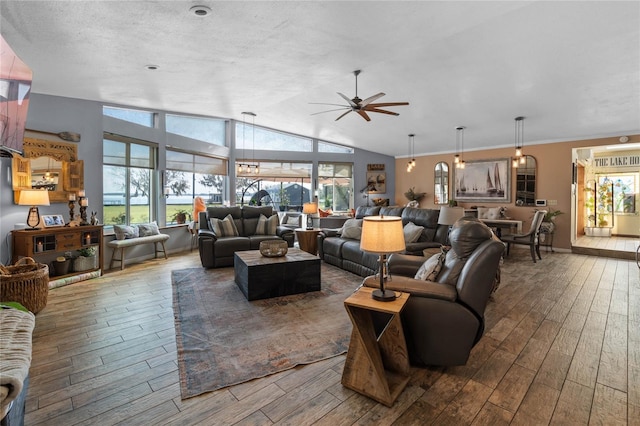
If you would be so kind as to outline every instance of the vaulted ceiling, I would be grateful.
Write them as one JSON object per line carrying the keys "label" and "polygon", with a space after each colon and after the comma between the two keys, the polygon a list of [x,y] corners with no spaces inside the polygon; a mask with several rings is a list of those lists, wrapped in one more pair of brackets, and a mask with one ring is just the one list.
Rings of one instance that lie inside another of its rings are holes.
{"label": "vaulted ceiling", "polygon": [[[469,1],[200,1],[1,1],[0,32],[15,51],[34,70],[33,92],[133,106],[242,120],[241,111],[256,112],[256,124],[396,156],[407,156],[408,134],[414,133],[416,154],[454,151],[456,126],[465,125],[465,150],[514,145],[514,117],[525,116],[525,143],[548,142],[640,133],[640,1]],[[376,102],[408,101],[408,106],[388,107],[400,116],[371,113],[369,123],[353,112],[335,122],[341,111],[312,114],[337,107],[309,104],[313,102],[344,104],[337,91],[351,98],[355,95],[353,70],[363,70],[358,79],[358,96],[362,99],[382,91],[387,94]],[[207,17],[198,17],[189,9],[196,4],[211,8]],[[147,70],[145,65],[158,65],[158,70]]]}

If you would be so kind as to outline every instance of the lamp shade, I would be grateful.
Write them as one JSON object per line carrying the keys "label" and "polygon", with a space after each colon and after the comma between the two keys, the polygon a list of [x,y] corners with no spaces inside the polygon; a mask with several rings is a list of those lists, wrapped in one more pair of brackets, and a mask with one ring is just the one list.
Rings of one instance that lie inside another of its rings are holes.
{"label": "lamp shade", "polygon": [[369,216],[364,218],[363,222],[360,247],[363,251],[381,254],[399,252],[405,250],[405,244],[402,221],[401,217],[393,216]]}
{"label": "lamp shade", "polygon": [[316,203],[310,202],[308,203],[304,203],[303,206],[303,213],[306,214],[313,214],[317,213],[318,209],[318,207]]}
{"label": "lamp shade", "polygon": [[18,203],[19,205],[38,206],[50,206],[49,195],[48,191],[44,190],[21,190],[20,193]]}
{"label": "lamp shade", "polygon": [[438,225],[452,225],[458,220],[464,216],[464,208],[460,207],[454,207],[442,206],[440,210],[438,221]]}

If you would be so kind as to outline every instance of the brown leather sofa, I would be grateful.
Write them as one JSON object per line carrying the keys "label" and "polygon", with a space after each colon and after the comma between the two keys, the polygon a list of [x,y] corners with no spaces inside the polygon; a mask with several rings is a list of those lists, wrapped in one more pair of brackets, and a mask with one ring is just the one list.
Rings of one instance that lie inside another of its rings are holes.
{"label": "brown leather sofa", "polygon": [[[234,265],[234,253],[238,251],[255,250],[259,249],[260,242],[267,240],[282,239],[286,241],[289,247],[293,247],[295,236],[293,229],[278,225],[276,235],[255,235],[259,218],[261,214],[268,218],[278,214],[269,206],[254,207],[250,206],[236,207],[207,207],[206,212],[200,212],[198,224],[199,228],[198,233],[199,252],[202,265],[206,268],[229,266]],[[217,237],[211,227],[210,218],[224,219],[229,214],[233,217],[239,236]]]}
{"label": "brown leather sofa", "polygon": [[[386,216],[398,216],[402,218],[403,226],[410,222],[425,227],[417,242],[406,244],[405,254],[422,256],[424,249],[438,247],[446,243],[448,226],[438,225],[439,209],[425,209],[406,207],[370,207],[360,206],[356,211],[355,218],[360,219],[366,216],[382,214]],[[376,273],[379,267],[377,255],[363,252],[360,248],[360,241],[341,237],[339,230],[323,229],[318,238],[318,255],[326,262],[364,277]]]}
{"label": "brown leather sofa", "polygon": [[[476,219],[464,217],[452,227],[450,238],[451,246],[435,282],[418,280],[413,278],[426,258],[422,257],[394,254],[389,257],[389,271],[392,278],[385,283],[385,289],[411,293],[401,316],[411,363],[415,365],[433,365],[444,366],[463,365],[467,362],[471,349],[482,337],[484,329],[484,312],[495,283],[496,274],[505,245],[492,238],[491,230]],[[379,277],[371,276],[362,281],[365,286],[379,287]]]}

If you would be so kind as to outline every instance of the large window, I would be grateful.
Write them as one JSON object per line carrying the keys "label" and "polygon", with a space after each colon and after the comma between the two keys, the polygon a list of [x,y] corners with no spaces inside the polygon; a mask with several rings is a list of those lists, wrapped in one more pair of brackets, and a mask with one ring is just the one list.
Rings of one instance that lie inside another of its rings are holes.
{"label": "large window", "polygon": [[319,208],[324,209],[330,209],[335,212],[340,211],[347,211],[353,208],[353,180],[352,176],[353,165],[349,163],[319,163],[318,168],[318,198]]}
{"label": "large window", "polygon": [[166,212],[167,224],[173,224],[180,223],[180,213],[187,213],[187,220],[197,220],[191,217],[192,213],[193,199],[197,196],[202,197],[207,205],[221,204],[229,198],[225,196],[224,189],[226,185],[227,160],[174,150],[166,150],[166,170],[164,192],[166,196]]}
{"label": "large window", "polygon": [[[313,152],[313,143],[312,139],[251,125],[248,122],[236,122],[236,140],[237,158],[247,160],[252,158],[253,149],[258,146],[260,150],[273,151],[282,151]],[[253,131],[255,128],[255,135]]]}
{"label": "large window", "polygon": [[103,115],[112,117],[147,127],[155,127],[155,113],[139,110],[103,106]]}
{"label": "large window", "polygon": [[105,225],[144,223],[155,219],[153,214],[155,206],[153,199],[157,199],[157,189],[153,183],[154,171],[156,167],[156,149],[152,144],[147,144],[143,141],[134,141],[130,139],[112,135],[107,135],[103,140],[103,220]]}
{"label": "large window", "polygon": [[259,173],[248,172],[240,173],[236,181],[236,196],[237,204],[259,205],[263,206],[268,205],[279,211],[302,211],[303,203],[312,201],[311,186],[311,163],[269,162],[262,161],[253,163],[259,165]]}
{"label": "large window", "polygon": [[225,121],[223,120],[200,117],[167,114],[165,115],[166,127],[166,132],[202,141],[221,146],[225,146]]}

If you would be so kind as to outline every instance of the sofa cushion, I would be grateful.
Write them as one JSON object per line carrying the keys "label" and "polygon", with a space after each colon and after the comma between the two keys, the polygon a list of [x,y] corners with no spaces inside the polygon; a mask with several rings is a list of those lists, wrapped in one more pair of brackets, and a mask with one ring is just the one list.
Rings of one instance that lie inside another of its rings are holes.
{"label": "sofa cushion", "polygon": [[238,231],[235,225],[233,217],[229,214],[222,220],[215,218],[210,219],[211,228],[216,236],[219,238],[224,237],[239,236]]}
{"label": "sofa cushion", "polygon": [[117,240],[121,240],[135,238],[139,237],[139,228],[135,225],[131,226],[125,225],[114,225],[114,231]]}
{"label": "sofa cushion", "polygon": [[405,244],[409,243],[413,243],[417,241],[420,237],[424,228],[423,226],[417,226],[412,222],[408,222],[403,229],[404,234]]}
{"label": "sofa cushion", "polygon": [[424,262],[415,274],[414,279],[429,281],[436,281],[437,277],[441,270],[444,263],[446,254],[444,252],[433,255]]}
{"label": "sofa cushion", "polygon": [[255,235],[276,235],[276,232],[279,221],[278,216],[274,215],[268,218],[265,215],[261,214],[258,220],[258,224],[257,225]]}
{"label": "sofa cushion", "polygon": [[502,208],[500,207],[487,208],[483,207],[479,207],[477,208],[478,218],[481,219],[496,220],[501,218],[501,214]]}
{"label": "sofa cushion", "polygon": [[367,216],[374,216],[379,214],[381,207],[379,206],[358,206],[355,214],[355,218],[360,219]]}
{"label": "sofa cushion", "polygon": [[362,224],[363,220],[361,219],[348,219],[344,224],[341,231],[341,235],[343,238],[359,240],[361,239],[362,228]]}
{"label": "sofa cushion", "polygon": [[160,234],[158,226],[156,222],[154,220],[154,222],[142,224],[137,225],[139,232],[139,236],[142,237],[151,236]]}
{"label": "sofa cushion", "polygon": [[284,225],[291,225],[300,226],[300,216],[288,216],[285,221]]}

